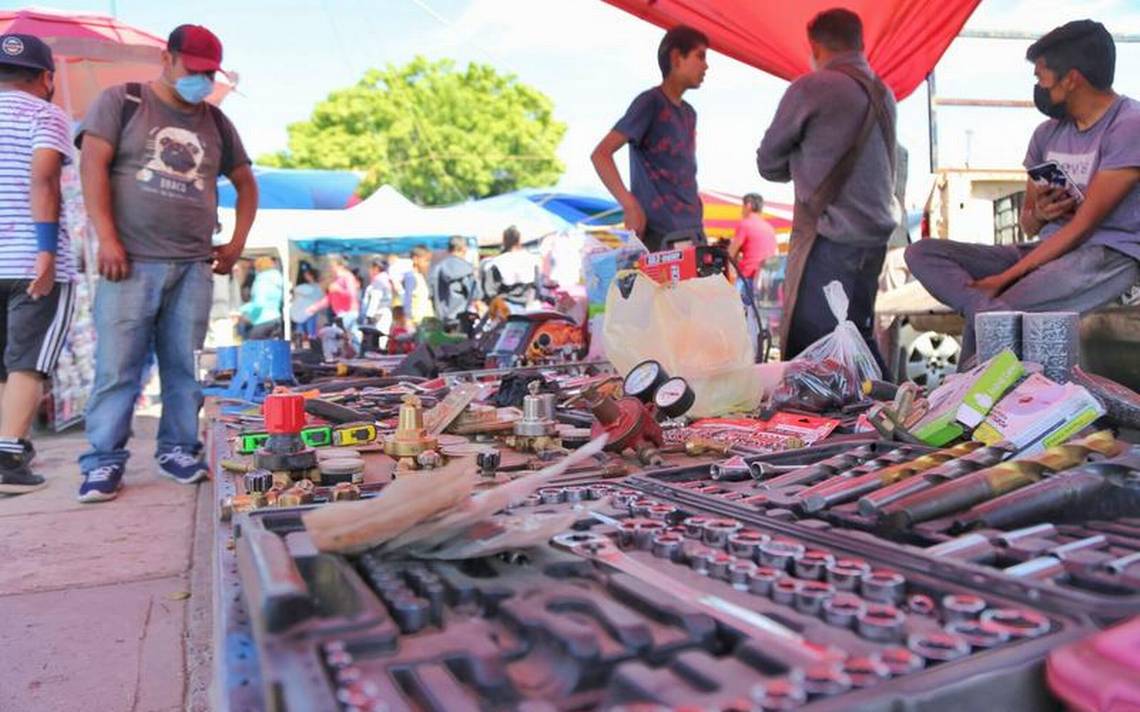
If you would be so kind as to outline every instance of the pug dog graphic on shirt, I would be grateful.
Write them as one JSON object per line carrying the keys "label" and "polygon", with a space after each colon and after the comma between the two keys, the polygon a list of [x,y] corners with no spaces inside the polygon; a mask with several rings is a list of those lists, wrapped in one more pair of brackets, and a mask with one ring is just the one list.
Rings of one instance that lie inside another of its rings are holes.
{"label": "pug dog graphic on shirt", "polygon": [[147,188],[158,192],[166,197],[177,197],[196,198],[203,192],[204,184],[200,169],[205,153],[203,143],[197,134],[184,128],[168,126],[154,129],[148,137],[146,148],[147,159],[136,175],[137,180]]}

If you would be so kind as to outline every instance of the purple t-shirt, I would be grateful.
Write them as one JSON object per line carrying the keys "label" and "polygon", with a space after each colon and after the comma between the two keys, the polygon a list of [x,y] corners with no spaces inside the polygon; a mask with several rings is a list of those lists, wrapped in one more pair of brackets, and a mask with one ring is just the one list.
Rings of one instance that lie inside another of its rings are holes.
{"label": "purple t-shirt", "polygon": [[631,190],[646,214],[648,230],[662,236],[675,231],[702,227],[702,207],[697,188],[695,146],[696,111],[684,101],[679,106],[672,103],[658,86],[637,96],[613,129],[628,138],[630,153]]}
{"label": "purple t-shirt", "polygon": [[[1109,109],[1093,126],[1081,131],[1071,119],[1045,121],[1035,131],[1029,145],[1024,164],[1026,168],[1051,160],[1060,164],[1084,194],[1093,175],[1102,170],[1140,167],[1140,102],[1121,95]],[[1140,185],[1136,185],[1111,213],[1103,219],[1085,244],[1106,246],[1140,260]],[[1040,231],[1041,240],[1047,239],[1061,228],[1065,221],[1052,221]]]}

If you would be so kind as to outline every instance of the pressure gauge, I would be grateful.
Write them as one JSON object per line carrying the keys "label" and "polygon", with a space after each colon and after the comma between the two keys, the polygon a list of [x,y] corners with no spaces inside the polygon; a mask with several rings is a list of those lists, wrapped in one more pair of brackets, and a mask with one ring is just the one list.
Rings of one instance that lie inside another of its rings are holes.
{"label": "pressure gauge", "polygon": [[668,379],[668,375],[657,361],[647,360],[634,367],[625,378],[623,388],[626,395],[635,397],[648,405],[652,401],[653,395],[657,388]]}
{"label": "pressure gauge", "polygon": [[690,410],[695,400],[695,395],[687,382],[682,377],[674,377],[666,381],[658,387],[654,396],[654,403],[662,414],[670,418],[676,418],[682,416]]}

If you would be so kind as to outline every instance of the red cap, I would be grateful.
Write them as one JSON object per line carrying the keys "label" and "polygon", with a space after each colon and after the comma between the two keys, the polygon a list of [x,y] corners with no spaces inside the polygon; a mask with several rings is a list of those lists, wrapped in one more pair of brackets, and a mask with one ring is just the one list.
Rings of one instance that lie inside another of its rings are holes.
{"label": "red cap", "polygon": [[185,24],[174,29],[168,37],[168,51],[180,54],[187,69],[192,73],[213,72],[221,69],[222,45],[219,39],[204,26]]}

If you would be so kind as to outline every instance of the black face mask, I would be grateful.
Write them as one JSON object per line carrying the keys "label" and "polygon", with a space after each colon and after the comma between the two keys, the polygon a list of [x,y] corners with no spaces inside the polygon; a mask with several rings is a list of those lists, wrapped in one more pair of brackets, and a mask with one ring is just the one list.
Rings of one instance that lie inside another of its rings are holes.
{"label": "black face mask", "polygon": [[1067,117],[1066,107],[1064,102],[1054,103],[1051,99],[1049,90],[1039,85],[1035,85],[1034,90],[1034,103],[1037,109],[1047,116],[1054,119],[1062,120]]}

